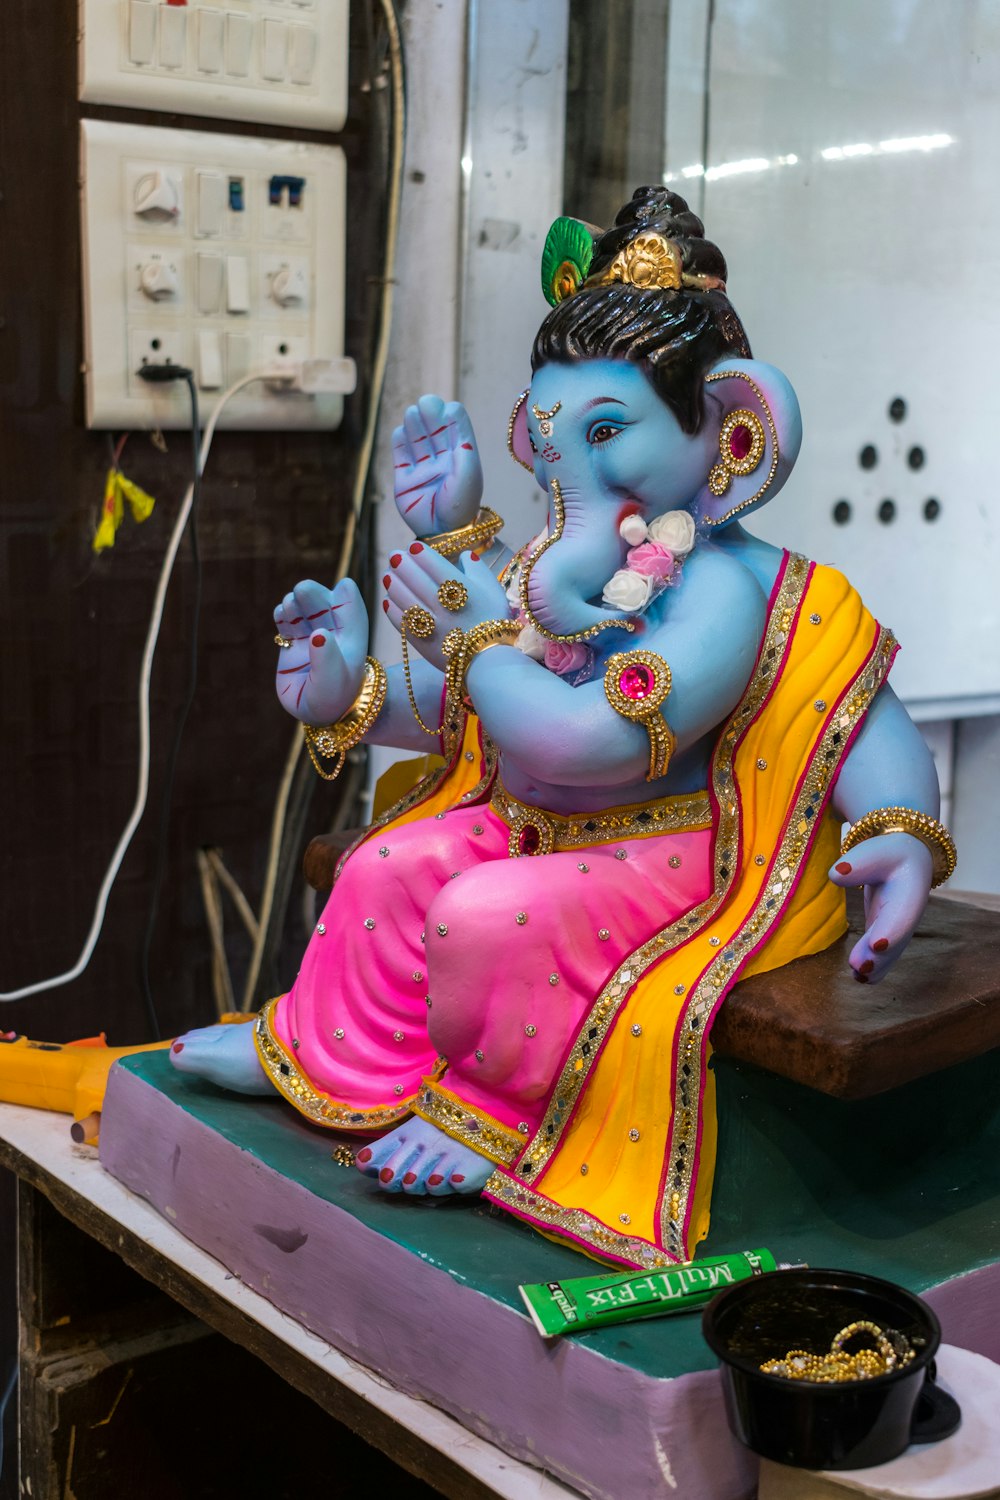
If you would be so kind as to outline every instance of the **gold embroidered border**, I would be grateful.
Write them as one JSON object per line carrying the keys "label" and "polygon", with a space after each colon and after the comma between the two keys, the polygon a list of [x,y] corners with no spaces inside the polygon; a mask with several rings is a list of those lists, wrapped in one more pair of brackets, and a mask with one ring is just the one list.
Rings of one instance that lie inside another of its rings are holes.
{"label": "gold embroidered border", "polygon": [[[258,1015],[254,1028],[254,1040],[259,1060],[272,1084],[300,1113],[315,1124],[329,1128],[352,1130],[367,1130],[386,1127],[398,1123],[411,1113],[414,1095],[402,1098],[392,1104],[368,1109],[359,1109],[337,1101],[314,1088],[273,1031],[270,1018],[281,996],[266,1002]],[[443,1061],[437,1066],[443,1069]]]}
{"label": "gold embroidered border", "polygon": [[[665,1161],[670,1163],[660,1207],[661,1241],[674,1256],[686,1256],[685,1227],[696,1163],[701,1101],[701,1086],[712,1011],[751,953],[759,946],[784,911],[820,821],[818,815],[849,746],[858,717],[866,711],[889,671],[896,645],[892,632],[880,627],[872,652],[818,740],[771,866],[773,873],[737,932],[692,987],[678,1039],[676,1094]],[[680,1071],[685,1063],[690,1067],[686,1076]]]}
{"label": "gold embroidered border", "polygon": [[[772,688],[788,643],[788,636],[809,575],[809,561],[797,554],[789,554],[769,617],[754,674],[715,751],[712,769],[713,785],[719,810],[714,852],[714,889],[703,902],[656,934],[626,958],[604,986],[578,1034],[537,1131],[515,1169],[521,1179],[536,1177],[545,1170],[559,1146],[572,1110],[589,1077],[604,1040],[636,982],[655,962],[705,928],[726,898],[735,875],[739,846],[739,815],[732,765],[737,741],[759,713]],[[583,1211],[553,1208],[551,1201],[524,1186],[525,1202],[534,1216],[558,1226],[562,1214],[568,1220]],[[508,1179],[495,1172],[484,1189],[489,1196],[501,1199]],[[607,1251],[579,1228],[573,1231],[599,1254]],[[605,1225],[602,1233],[631,1244],[633,1237],[619,1236]]]}
{"label": "gold embroidered border", "polygon": [[494,788],[490,805],[493,812],[511,829],[528,823],[547,827],[552,833],[552,849],[557,852],[591,847],[620,840],[652,836],[670,832],[687,832],[709,828],[712,822],[710,802],[707,791],[660,798],[643,803],[626,804],[598,812],[563,815],[522,803],[498,782]]}
{"label": "gold embroidered border", "polygon": [[424,1079],[413,1105],[413,1113],[435,1126],[449,1136],[499,1165],[510,1166],[516,1159],[524,1144],[524,1136],[504,1125],[488,1114],[458,1098],[433,1080]]}
{"label": "gold embroidered border", "polygon": [[598,1219],[580,1209],[564,1209],[540,1193],[526,1188],[508,1177],[495,1173],[489,1180],[485,1191],[492,1200],[516,1213],[520,1211],[530,1215],[532,1222],[557,1235],[571,1234],[603,1257],[618,1259],[631,1266],[639,1265],[651,1270],[674,1265],[674,1260],[648,1241],[613,1230]]}

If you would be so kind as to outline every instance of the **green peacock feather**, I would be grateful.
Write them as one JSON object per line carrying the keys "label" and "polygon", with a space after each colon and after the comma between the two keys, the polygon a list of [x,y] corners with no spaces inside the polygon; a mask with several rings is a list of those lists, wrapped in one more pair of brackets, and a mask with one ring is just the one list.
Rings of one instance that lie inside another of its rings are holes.
{"label": "green peacock feather", "polygon": [[565,216],[557,219],[549,229],[542,254],[541,271],[542,291],[550,305],[555,306],[576,292],[587,275],[593,255],[594,238],[589,227],[581,221]]}

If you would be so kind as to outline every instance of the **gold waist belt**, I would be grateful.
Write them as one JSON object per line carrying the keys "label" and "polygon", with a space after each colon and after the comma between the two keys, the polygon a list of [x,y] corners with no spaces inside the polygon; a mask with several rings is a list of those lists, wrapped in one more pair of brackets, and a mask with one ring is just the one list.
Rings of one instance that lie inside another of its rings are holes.
{"label": "gold waist belt", "polygon": [[512,857],[532,856],[580,849],[623,840],[675,832],[689,832],[712,827],[711,811],[707,790],[614,807],[597,812],[565,815],[533,807],[516,799],[498,782],[491,798],[490,808],[509,828],[508,854]]}

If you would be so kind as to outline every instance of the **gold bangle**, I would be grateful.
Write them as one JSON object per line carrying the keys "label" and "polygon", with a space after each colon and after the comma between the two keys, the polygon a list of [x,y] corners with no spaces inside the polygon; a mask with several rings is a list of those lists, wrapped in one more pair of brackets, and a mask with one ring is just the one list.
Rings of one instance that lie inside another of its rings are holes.
{"label": "gold bangle", "polygon": [[498,619],[481,622],[467,631],[463,631],[457,627],[448,632],[442,643],[442,652],[448,664],[447,680],[449,693],[457,701],[464,700],[466,691],[465,679],[474,656],[494,646],[503,645],[515,646],[522,628],[522,622],[515,619]]}
{"label": "gold bangle", "polygon": [[950,878],[957,865],[957,852],[953,838],[945,826],[925,813],[897,806],[871,810],[854,823],[842,843],[841,853],[845,854],[857,845],[872,837],[895,832],[907,833],[920,840],[930,851],[933,864],[932,888],[936,888]]}
{"label": "gold bangle", "polygon": [[456,530],[421,538],[424,544],[431,547],[446,558],[455,557],[466,551],[484,548],[490,544],[503,527],[505,521],[489,507],[482,507],[475,522]]}
{"label": "gold bangle", "polygon": [[[387,677],[384,667],[375,658],[367,657],[363,682],[357,697],[345,715],[333,725],[320,727],[302,724],[306,747],[314,768],[324,780],[333,781],[340,773],[348,751],[364,737],[375,724],[385,700],[387,689]],[[335,761],[332,769],[327,773],[319,763],[318,756]]]}
{"label": "gold bangle", "polygon": [[605,693],[611,707],[622,716],[645,727],[650,740],[650,758],[646,781],[657,780],[666,774],[677,741],[660,711],[671,691],[672,678],[669,666],[658,654],[640,649],[624,653],[615,653],[607,661],[604,680]]}

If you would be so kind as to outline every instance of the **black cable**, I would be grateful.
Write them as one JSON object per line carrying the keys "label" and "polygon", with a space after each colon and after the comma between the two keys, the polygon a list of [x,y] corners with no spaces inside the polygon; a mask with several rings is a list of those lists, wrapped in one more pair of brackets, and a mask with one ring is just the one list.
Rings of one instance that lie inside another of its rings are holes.
{"label": "black cable", "polygon": [[138,373],[145,379],[160,382],[176,379],[184,380],[190,396],[192,451],[192,504],[186,528],[190,541],[194,581],[194,599],[189,646],[189,664],[187,690],[177,718],[166,767],[157,839],[156,862],[153,875],[150,902],[139,958],[139,981],[147,1016],[154,1040],[161,1040],[161,1031],[150,980],[149,963],[168,851],[169,825],[177,763],[187,719],[196,693],[198,670],[198,645],[202,592],[202,570],[197,531],[197,518],[201,481],[199,469],[200,445],[200,421],[197,392],[192,372],[182,366],[144,366]]}

